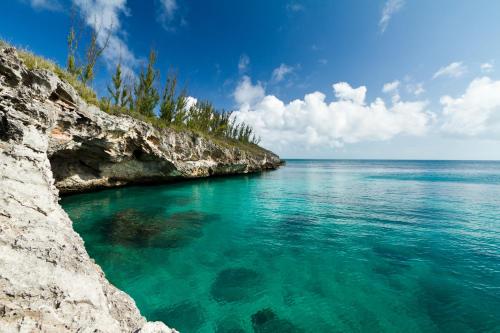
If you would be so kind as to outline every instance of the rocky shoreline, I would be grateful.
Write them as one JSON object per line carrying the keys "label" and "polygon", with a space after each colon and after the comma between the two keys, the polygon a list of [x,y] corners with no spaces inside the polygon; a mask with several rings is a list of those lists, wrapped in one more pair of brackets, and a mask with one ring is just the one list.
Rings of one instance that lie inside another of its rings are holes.
{"label": "rocky shoreline", "polygon": [[261,148],[246,149],[210,139],[192,132],[169,129],[157,129],[149,124],[127,116],[113,116],[85,103],[70,85],[62,81],[53,73],[43,70],[27,70],[14,48],[5,48],[0,51],[0,328],[1,332],[177,332],[160,322],[147,322],[129,296],[109,283],[101,269],[89,256],[79,235],[73,230],[71,221],[58,202],[60,193],[72,193],[137,183],[153,183],[212,176],[254,172],[277,168],[281,163],[278,156]]}

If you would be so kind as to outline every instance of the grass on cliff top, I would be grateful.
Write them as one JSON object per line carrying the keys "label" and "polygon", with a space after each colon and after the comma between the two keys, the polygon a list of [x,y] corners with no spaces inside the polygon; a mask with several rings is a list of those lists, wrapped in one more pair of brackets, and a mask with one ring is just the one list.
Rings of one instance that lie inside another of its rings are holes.
{"label": "grass on cliff top", "polygon": [[[84,84],[74,75],[68,72],[52,61],[36,55],[26,49],[15,47],[20,58],[29,70],[41,69],[50,71],[56,74],[59,78],[72,86],[83,100],[89,104],[99,107],[99,102],[95,91],[90,87]],[[214,136],[209,134],[184,127],[175,126],[172,124],[167,125],[157,117],[149,117],[139,113],[131,111],[125,108],[116,109],[112,108],[107,113],[118,116],[123,115],[127,115],[150,124],[160,130],[165,128],[169,128],[179,132],[183,132],[188,131],[214,142],[219,145],[229,148],[235,147],[249,152],[258,156],[262,156],[270,152],[256,144],[248,142],[242,142],[235,139]],[[0,49],[13,46],[10,43],[0,39]]]}
{"label": "grass on cliff top", "polygon": [[[23,62],[29,70],[41,69],[50,71],[56,74],[59,78],[72,86],[77,92],[81,98],[89,104],[92,104],[98,106],[98,100],[95,91],[90,87],[84,84],[74,75],[68,72],[52,61],[34,54],[28,50],[16,47],[16,51]],[[0,40],[0,48],[10,47],[11,45],[4,41]]]}
{"label": "grass on cliff top", "polygon": [[157,117],[149,117],[137,112],[131,111],[127,108],[111,107],[106,113],[117,116],[127,115],[135,119],[142,121],[151,125],[160,131],[166,128],[171,129],[177,132],[190,132],[195,134],[208,140],[210,140],[219,145],[227,148],[231,148],[235,147],[261,157],[270,152],[256,144],[249,142],[242,142],[238,140],[225,137],[214,136],[207,133],[182,126],[177,126],[173,124],[167,124]]}

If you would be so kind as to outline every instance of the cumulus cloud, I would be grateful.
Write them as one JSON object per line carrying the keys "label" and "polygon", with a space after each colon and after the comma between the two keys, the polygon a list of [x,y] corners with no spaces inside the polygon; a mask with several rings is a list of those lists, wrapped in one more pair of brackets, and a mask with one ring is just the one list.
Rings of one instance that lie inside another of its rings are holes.
{"label": "cumulus cloud", "polygon": [[244,73],[247,70],[250,63],[250,59],[246,54],[242,54],[240,57],[238,64],[238,69],[240,73]]}
{"label": "cumulus cloud", "polygon": [[433,79],[435,79],[442,76],[446,76],[454,78],[460,77],[461,76],[467,71],[467,67],[461,62],[454,62],[446,66],[442,67],[433,75]]}
{"label": "cumulus cloud", "polygon": [[242,109],[248,109],[254,105],[258,101],[264,99],[265,91],[260,82],[255,85],[252,84],[250,77],[244,76],[239,83],[234,92],[234,96],[235,100]]}
{"label": "cumulus cloud", "polygon": [[397,91],[400,84],[400,81],[396,80],[391,82],[390,82],[383,85],[383,89],[381,90],[385,93],[389,93]]}
{"label": "cumulus cloud", "polygon": [[139,64],[139,61],[134,54],[129,48],[122,37],[123,33],[121,23],[120,16],[125,15],[129,15],[129,11],[126,5],[127,0],[73,0],[74,5],[78,8],[85,23],[97,33],[97,42],[101,47],[108,42],[107,46],[103,53],[103,57],[109,68],[114,68],[118,62],[122,62],[122,69],[126,75],[133,75],[133,68]]}
{"label": "cumulus cloud", "polygon": [[487,63],[482,63],[480,66],[482,72],[485,73],[489,73],[493,71],[494,67],[493,63],[491,62],[485,62]]}
{"label": "cumulus cloud", "polygon": [[448,96],[443,96],[440,101],[443,106],[443,114],[444,120],[442,126],[442,130],[448,133],[458,135],[500,138],[500,81],[494,81],[487,77],[475,78],[469,85],[464,94],[456,98]]}
{"label": "cumulus cloud", "polygon": [[282,62],[279,67],[275,68],[272,73],[272,80],[276,82],[278,82],[282,81],[285,77],[287,75],[293,73],[294,69],[294,68],[283,63]]}
{"label": "cumulus cloud", "polygon": [[385,3],[379,23],[379,27],[381,32],[384,33],[387,28],[389,23],[391,19],[394,14],[401,10],[405,3],[405,1],[403,0],[389,0]]}
{"label": "cumulus cloud", "polygon": [[346,82],[337,83],[333,85],[333,92],[337,99],[331,102],[326,102],[326,95],[318,91],[305,95],[304,98],[285,103],[273,95],[265,95],[263,87],[259,84],[253,85],[250,78],[246,77],[238,86],[234,95],[237,103],[241,106],[233,114],[236,119],[250,124],[263,139],[262,144],[278,151],[292,144],[297,146],[316,147],[333,147],[340,146],[346,143],[354,143],[362,141],[387,140],[399,134],[420,135],[425,133],[433,116],[425,110],[427,104],[421,101],[413,102],[398,102],[389,107],[379,97],[369,104],[365,104],[366,87],[353,88]]}
{"label": "cumulus cloud", "polygon": [[393,103],[397,103],[400,99],[399,91],[400,81],[396,80],[391,82],[390,82],[383,85],[383,89],[382,90],[384,93],[391,94],[392,97],[391,98]]}
{"label": "cumulus cloud", "polygon": [[41,10],[48,10],[55,11],[60,10],[63,8],[58,0],[20,0],[25,3],[29,3],[34,9]]}
{"label": "cumulus cloud", "polygon": [[189,95],[186,99],[186,104],[185,109],[188,110],[193,106],[197,104],[198,100],[197,98],[190,96]]}
{"label": "cumulus cloud", "polygon": [[367,88],[363,86],[356,88],[352,88],[348,83],[344,82],[334,83],[333,87],[335,95],[339,100],[351,101],[357,104],[362,105],[364,104]]}

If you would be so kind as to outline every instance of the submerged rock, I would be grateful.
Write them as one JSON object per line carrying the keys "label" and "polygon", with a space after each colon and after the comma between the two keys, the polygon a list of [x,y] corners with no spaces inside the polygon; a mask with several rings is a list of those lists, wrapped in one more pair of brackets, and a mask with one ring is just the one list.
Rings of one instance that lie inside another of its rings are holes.
{"label": "submerged rock", "polygon": [[199,304],[190,302],[183,302],[170,307],[160,308],[155,311],[148,317],[153,320],[160,320],[166,322],[184,332],[196,332],[204,323],[206,318],[203,310]]}
{"label": "submerged rock", "polygon": [[260,310],[251,316],[252,326],[256,333],[298,333],[303,331],[287,320],[278,318],[272,309],[268,308]]}
{"label": "submerged rock", "polygon": [[233,268],[229,269],[226,269],[218,273],[217,277],[213,284],[212,283],[211,293],[214,299],[219,302],[230,302],[239,301],[252,298],[259,292],[260,278],[259,274],[257,272],[250,269],[242,268]]}
{"label": "submerged rock", "polygon": [[137,209],[129,208],[113,215],[111,219],[106,219],[101,222],[104,229],[100,234],[105,235],[106,239],[104,241],[108,243],[130,247],[176,248],[186,245],[192,240],[201,237],[203,233],[202,227],[208,222],[217,218],[217,216],[194,211],[181,212],[168,215],[162,212],[150,212],[142,211]]}
{"label": "submerged rock", "polygon": [[259,327],[272,320],[276,319],[276,315],[273,310],[269,308],[265,308],[265,309],[259,311],[252,315],[251,319],[252,321],[252,325],[255,327]]}

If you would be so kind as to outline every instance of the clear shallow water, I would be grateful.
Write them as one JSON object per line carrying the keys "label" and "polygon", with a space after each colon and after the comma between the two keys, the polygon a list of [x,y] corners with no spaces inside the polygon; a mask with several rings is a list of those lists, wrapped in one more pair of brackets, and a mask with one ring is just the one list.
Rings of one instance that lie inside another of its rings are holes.
{"label": "clear shallow water", "polygon": [[110,281],[133,297],[144,315],[150,320],[161,320],[184,332],[500,332],[500,162],[375,161],[288,161],[287,167],[259,175],[213,179],[150,187],[133,187],[67,197],[61,201],[84,240],[89,253],[102,267]]}

